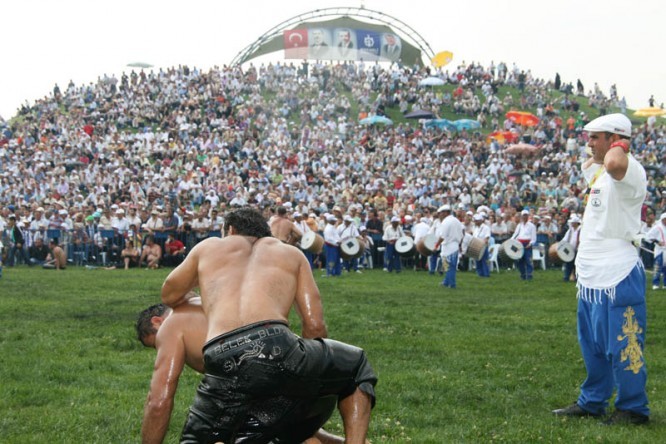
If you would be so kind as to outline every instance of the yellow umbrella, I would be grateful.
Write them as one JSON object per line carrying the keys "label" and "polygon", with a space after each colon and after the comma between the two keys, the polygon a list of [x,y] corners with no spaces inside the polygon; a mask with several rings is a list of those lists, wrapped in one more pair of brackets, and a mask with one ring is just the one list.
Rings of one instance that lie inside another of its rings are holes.
{"label": "yellow umbrella", "polygon": [[442,67],[446,65],[452,61],[453,57],[453,53],[449,51],[444,51],[437,53],[431,60],[432,64],[436,67]]}
{"label": "yellow umbrella", "polygon": [[666,110],[661,108],[653,107],[647,107],[649,108],[644,108],[637,110],[634,112],[634,116],[644,117],[655,116],[659,116],[666,115]]}

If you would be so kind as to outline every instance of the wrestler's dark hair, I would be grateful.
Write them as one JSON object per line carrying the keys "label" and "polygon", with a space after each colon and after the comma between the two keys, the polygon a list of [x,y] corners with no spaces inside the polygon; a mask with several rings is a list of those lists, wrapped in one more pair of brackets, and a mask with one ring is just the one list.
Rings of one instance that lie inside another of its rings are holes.
{"label": "wrestler's dark hair", "polygon": [[278,206],[277,209],[277,214],[283,216],[287,214],[287,209],[283,206]]}
{"label": "wrestler's dark hair", "polygon": [[260,238],[271,236],[271,232],[267,222],[261,213],[255,209],[249,207],[245,207],[228,213],[225,219],[226,230],[232,225],[238,234]]}
{"label": "wrestler's dark hair", "polygon": [[158,331],[152,326],[151,319],[154,316],[162,316],[168,308],[165,304],[160,303],[153,305],[142,311],[139,315],[135,326],[137,334],[137,339],[145,346],[144,340],[149,334],[154,334]]}

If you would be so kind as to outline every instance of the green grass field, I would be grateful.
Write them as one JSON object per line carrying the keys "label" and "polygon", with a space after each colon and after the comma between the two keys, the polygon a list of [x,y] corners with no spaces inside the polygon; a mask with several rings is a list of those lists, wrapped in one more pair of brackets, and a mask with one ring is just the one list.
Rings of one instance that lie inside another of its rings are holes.
{"label": "green grass field", "polygon": [[[496,273],[484,281],[472,273],[459,273],[459,289],[450,291],[437,286],[441,278],[411,271],[397,275],[376,271],[345,275],[336,279],[320,279],[321,271],[315,274],[322,292],[330,337],[364,347],[378,375],[377,403],[368,436],[373,443],[545,442],[662,443],[666,438],[666,404],[660,392],[666,392],[666,291],[648,291],[648,325],[646,355],[649,371],[648,388],[653,416],[649,427],[604,427],[595,419],[574,420],[554,418],[549,410],[574,402],[585,374],[576,339],[574,285],[561,282],[559,271],[537,271],[533,283],[520,282],[516,271]],[[159,289],[168,270],[105,271],[71,268],[63,272],[19,267],[5,270],[0,282],[0,441],[4,443],[56,442],[61,443],[138,443],[143,404],[151,375],[154,352],[139,345],[132,329],[138,311],[159,300]],[[182,377],[167,441],[176,443],[199,376],[189,368]],[[340,434],[341,422],[336,413],[326,428]]]}

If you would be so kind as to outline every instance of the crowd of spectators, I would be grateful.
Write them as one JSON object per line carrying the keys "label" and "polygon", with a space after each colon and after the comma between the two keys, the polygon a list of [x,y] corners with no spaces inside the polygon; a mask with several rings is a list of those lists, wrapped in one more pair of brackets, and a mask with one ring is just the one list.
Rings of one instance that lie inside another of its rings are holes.
{"label": "crowd of spectators", "polygon": [[[169,231],[176,233],[185,250],[210,235],[223,235],[224,212],[231,207],[254,205],[264,209],[268,218],[278,205],[319,218],[337,207],[359,219],[360,224],[378,215],[384,222],[427,214],[445,203],[464,211],[487,207],[494,217],[511,217],[524,208],[565,221],[568,214],[580,212],[585,185],[578,166],[585,153],[584,123],[597,116],[580,111],[581,94],[598,114],[625,105],[614,87],[607,98],[597,86],[586,94],[579,85],[539,79],[513,65],[464,63],[451,70],[361,63],[313,63],[296,65],[282,63],[216,67],[206,71],[185,66],[102,77],[88,85],[55,86],[51,95],[21,108],[11,123],[0,121],[0,219],[6,256],[17,240],[6,236],[10,218],[22,231],[23,245],[6,263],[29,262],[28,251],[38,239],[51,240],[48,230],[61,230],[60,244],[96,246],[82,253],[85,260],[108,249],[103,232],[111,232],[116,240],[113,252],[121,265],[128,240],[136,247],[146,242],[146,235],[157,235],[159,246],[165,250]],[[649,172],[644,218],[649,226],[654,215],[666,211],[666,133],[664,124],[652,119],[635,126],[631,150]],[[426,127],[416,120],[388,125],[362,125],[359,118],[378,114],[405,113],[418,109],[433,112],[437,117],[448,111],[481,122],[482,130],[452,131]],[[540,148],[536,156],[509,155],[503,137],[488,137],[487,132],[512,132],[516,138]],[[535,110],[539,125],[521,127],[504,116],[510,109]],[[439,89],[419,86],[419,81],[428,76],[438,76],[453,88]],[[132,252],[133,263],[148,265],[148,258]],[[169,262],[176,265],[184,249],[172,247],[178,253]],[[67,255],[73,261],[73,247]]]}

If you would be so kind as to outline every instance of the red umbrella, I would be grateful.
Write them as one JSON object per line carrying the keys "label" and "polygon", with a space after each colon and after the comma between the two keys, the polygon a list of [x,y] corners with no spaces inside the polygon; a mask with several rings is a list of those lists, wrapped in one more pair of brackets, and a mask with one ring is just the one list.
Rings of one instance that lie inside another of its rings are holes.
{"label": "red umbrella", "polygon": [[513,132],[509,131],[496,131],[489,134],[488,138],[488,142],[490,142],[490,138],[494,138],[500,143],[512,143],[518,140],[519,135]]}
{"label": "red umbrella", "polygon": [[511,111],[506,113],[506,117],[513,122],[519,125],[524,126],[535,126],[539,123],[540,119],[532,113],[520,111]]}

